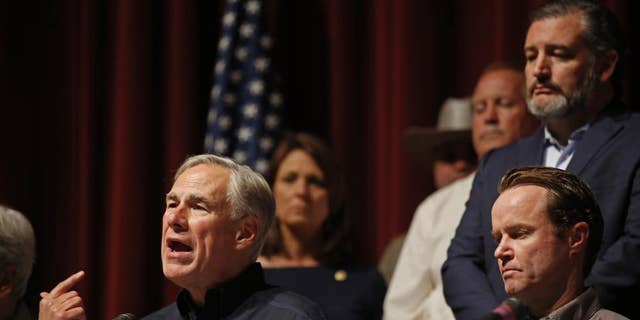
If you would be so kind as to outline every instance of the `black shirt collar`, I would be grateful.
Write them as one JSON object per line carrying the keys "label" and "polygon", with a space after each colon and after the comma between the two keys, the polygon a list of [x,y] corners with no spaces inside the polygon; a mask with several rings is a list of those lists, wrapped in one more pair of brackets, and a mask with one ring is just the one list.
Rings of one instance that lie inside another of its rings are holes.
{"label": "black shirt collar", "polygon": [[220,319],[229,315],[253,294],[258,291],[268,288],[264,280],[263,271],[259,263],[252,263],[240,274],[235,278],[208,290],[205,296],[205,302],[204,306],[198,306],[193,300],[187,290],[182,289],[178,295],[177,302],[178,308],[183,319],[195,320],[196,319]]}

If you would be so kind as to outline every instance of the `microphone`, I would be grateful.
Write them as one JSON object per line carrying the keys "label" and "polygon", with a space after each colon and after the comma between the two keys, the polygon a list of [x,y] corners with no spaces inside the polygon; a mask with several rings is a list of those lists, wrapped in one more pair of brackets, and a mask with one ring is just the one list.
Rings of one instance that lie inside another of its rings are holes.
{"label": "microphone", "polygon": [[497,307],[491,312],[481,317],[479,320],[525,320],[530,319],[529,315],[529,310],[527,306],[520,300],[516,298],[512,297],[504,301]]}
{"label": "microphone", "polygon": [[120,314],[113,318],[112,320],[138,320],[139,318],[133,314],[131,313],[123,313],[125,314]]}

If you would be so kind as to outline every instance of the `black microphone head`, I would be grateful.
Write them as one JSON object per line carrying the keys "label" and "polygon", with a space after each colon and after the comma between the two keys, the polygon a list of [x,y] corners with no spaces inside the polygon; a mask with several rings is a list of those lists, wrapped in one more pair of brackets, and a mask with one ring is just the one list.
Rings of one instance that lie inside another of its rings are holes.
{"label": "black microphone head", "polygon": [[504,320],[505,318],[501,316],[501,315],[494,312],[492,312],[485,315],[478,319],[481,320]]}
{"label": "black microphone head", "polygon": [[503,300],[503,304],[510,306],[514,315],[514,319],[518,320],[523,319],[528,319],[530,315],[528,306],[525,303],[518,299],[514,297],[511,297],[504,301]]}
{"label": "black microphone head", "polygon": [[120,314],[113,318],[113,320],[138,320],[139,318],[133,314],[131,313],[123,313],[125,314]]}
{"label": "black microphone head", "polygon": [[491,312],[487,314],[480,318],[480,320],[525,320],[530,319],[530,315],[528,307],[520,300],[516,298],[512,297],[504,301]]}

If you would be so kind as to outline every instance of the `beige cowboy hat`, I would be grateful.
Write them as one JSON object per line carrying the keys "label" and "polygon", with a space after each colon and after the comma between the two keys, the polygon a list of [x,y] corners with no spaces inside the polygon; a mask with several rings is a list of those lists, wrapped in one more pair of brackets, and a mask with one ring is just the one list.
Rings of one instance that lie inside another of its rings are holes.
{"label": "beige cowboy hat", "polygon": [[472,111],[470,98],[449,98],[444,101],[439,113],[436,127],[417,127],[413,126],[405,129],[403,140],[404,146],[408,156],[412,160],[430,170],[433,160],[433,151],[435,147],[448,143],[463,141],[471,142]]}

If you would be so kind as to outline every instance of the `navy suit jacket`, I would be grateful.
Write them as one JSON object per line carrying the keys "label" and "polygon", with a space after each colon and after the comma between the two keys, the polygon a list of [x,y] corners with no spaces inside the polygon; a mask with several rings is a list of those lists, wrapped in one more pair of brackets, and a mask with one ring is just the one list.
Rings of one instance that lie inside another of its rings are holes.
{"label": "navy suit jacket", "polygon": [[[600,254],[586,282],[598,290],[604,306],[634,319],[639,318],[632,308],[640,290],[640,114],[625,111],[625,106],[619,102],[612,102],[593,123],[578,143],[567,170],[579,176],[590,185],[599,203],[605,224]],[[497,244],[491,235],[491,208],[498,195],[497,187],[501,177],[509,170],[518,167],[543,164],[544,146],[544,132],[541,128],[532,136],[500,149],[488,153],[481,161],[464,214],[448,250],[448,258],[442,268],[443,281],[446,300],[455,313],[457,319],[477,319],[494,308],[503,300],[507,298],[497,262],[493,255]]]}

